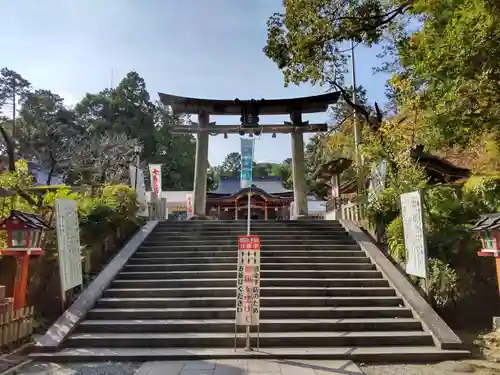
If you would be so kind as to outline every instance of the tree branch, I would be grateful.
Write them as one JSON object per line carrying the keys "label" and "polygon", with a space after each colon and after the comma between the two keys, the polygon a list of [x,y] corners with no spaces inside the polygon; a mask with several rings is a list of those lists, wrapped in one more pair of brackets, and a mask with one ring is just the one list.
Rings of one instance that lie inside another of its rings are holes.
{"label": "tree branch", "polygon": [[407,0],[397,7],[381,15],[372,16],[364,17],[358,17],[348,16],[338,17],[337,20],[354,20],[364,24],[355,32],[359,33],[368,30],[374,30],[389,23],[393,20],[399,15],[404,13],[414,4],[415,0]]}
{"label": "tree branch", "polygon": [[16,169],[15,164],[15,153],[13,145],[11,140],[4,128],[0,124],[0,133],[1,133],[4,140],[9,161],[9,171],[14,173]]}

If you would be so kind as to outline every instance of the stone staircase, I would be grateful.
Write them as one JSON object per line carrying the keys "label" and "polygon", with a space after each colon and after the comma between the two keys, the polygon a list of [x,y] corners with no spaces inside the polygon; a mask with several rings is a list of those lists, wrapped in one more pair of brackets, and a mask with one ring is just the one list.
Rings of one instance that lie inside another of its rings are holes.
{"label": "stone staircase", "polygon": [[[252,234],[261,235],[261,299],[260,354],[253,352],[253,356],[340,358],[364,361],[431,360],[461,357],[465,352],[458,350],[440,350],[434,344],[433,339],[366,254],[337,221],[252,221]],[[237,235],[245,234],[247,224],[243,221],[191,221],[185,222],[161,221],[122,269],[86,316],[64,342],[62,349],[54,353],[36,353],[31,356],[36,359],[67,360],[123,359],[134,360],[202,358],[227,358],[250,355],[242,350],[234,351],[234,332],[237,244]],[[238,348],[244,347],[244,335],[239,334]],[[256,345],[255,336],[251,342]]]}

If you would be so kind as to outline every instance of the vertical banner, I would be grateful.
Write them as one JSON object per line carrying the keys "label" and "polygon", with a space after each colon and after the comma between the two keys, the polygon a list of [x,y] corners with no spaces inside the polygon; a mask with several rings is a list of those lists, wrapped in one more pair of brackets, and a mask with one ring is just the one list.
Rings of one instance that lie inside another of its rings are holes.
{"label": "vertical banner", "polygon": [[61,287],[64,300],[64,292],[78,286],[83,284],[82,263],[78,215],[77,205],[76,201],[68,199],[56,199],[55,205],[57,236],[58,254],[59,269],[61,282]]}
{"label": "vertical banner", "polygon": [[251,186],[252,182],[252,171],[254,148],[254,139],[245,138],[241,138],[241,164],[240,187],[243,188],[247,188]]}
{"label": "vertical banner", "polygon": [[158,197],[161,198],[162,183],[161,170],[161,164],[149,164],[149,168],[151,185],[152,192]]}
{"label": "vertical banner", "polygon": [[259,325],[260,317],[260,237],[255,235],[248,236],[238,236],[238,257],[236,305],[236,312],[235,325],[254,326]]}
{"label": "vertical banner", "polygon": [[400,196],[401,202],[401,213],[403,222],[405,249],[406,247],[406,272],[410,275],[417,276],[423,278],[427,278],[428,266],[426,240],[424,230],[423,199],[422,192],[420,190],[409,193],[405,193]]}
{"label": "vertical banner", "polygon": [[186,202],[186,207],[187,217],[188,219],[194,215],[193,206],[193,201],[192,203],[193,198],[193,194],[186,194],[185,198]]}

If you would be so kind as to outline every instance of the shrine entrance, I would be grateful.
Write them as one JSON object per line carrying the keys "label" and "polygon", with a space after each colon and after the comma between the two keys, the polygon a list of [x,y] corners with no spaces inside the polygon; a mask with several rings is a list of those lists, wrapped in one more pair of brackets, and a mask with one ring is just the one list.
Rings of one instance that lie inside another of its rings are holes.
{"label": "shrine entrance", "polygon": [[[290,194],[282,196],[278,196],[269,194],[254,185],[252,188],[239,189],[235,194],[220,196],[215,192],[210,194],[207,200],[207,204],[209,207],[210,216],[222,220],[246,220],[248,217],[248,197],[249,191],[251,196],[250,203],[251,220],[275,220],[285,218],[284,212],[288,213],[290,205],[293,200],[293,195]],[[226,185],[221,181],[221,186],[222,190]],[[226,179],[226,182],[231,181]]]}
{"label": "shrine entrance", "polygon": [[[240,208],[235,201],[225,201],[226,205],[214,205],[207,192],[207,180],[209,136],[234,134],[256,136],[263,134],[290,134],[291,138],[292,169],[293,183],[293,196],[291,200],[295,202],[295,218],[308,217],[308,205],[307,201],[308,187],[306,181],[304,159],[304,133],[326,132],[328,128],[327,123],[319,123],[311,124],[307,121],[303,121],[302,115],[327,111],[330,105],[336,103],[340,96],[340,92],[334,92],[321,95],[289,99],[227,100],[203,99],[159,93],[160,101],[171,108],[175,114],[193,114],[198,116],[197,122],[173,127],[174,133],[197,134],[197,140],[194,180],[193,207],[195,216],[213,216],[213,208],[217,211],[218,217],[230,216],[231,210],[234,214],[234,218],[238,219],[245,214],[238,215]],[[267,200],[264,209],[264,218],[269,219],[271,215],[283,218],[285,213],[279,203]],[[210,115],[225,115],[240,116],[240,124],[230,125],[218,125],[214,122],[210,122]],[[259,124],[259,115],[290,115],[290,120],[280,124]],[[260,215],[262,211],[262,205],[256,205],[255,214]]]}

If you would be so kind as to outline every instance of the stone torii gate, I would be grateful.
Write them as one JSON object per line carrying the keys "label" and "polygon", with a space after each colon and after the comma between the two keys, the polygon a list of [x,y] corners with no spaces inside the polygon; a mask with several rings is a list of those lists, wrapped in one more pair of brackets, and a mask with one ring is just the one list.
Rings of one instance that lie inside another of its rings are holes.
{"label": "stone torii gate", "polygon": [[[302,121],[302,114],[326,112],[329,106],[337,102],[340,96],[339,92],[320,95],[290,99],[230,100],[219,100],[192,98],[159,93],[160,100],[165,105],[170,106],[175,114],[198,114],[198,122],[191,125],[183,125],[174,127],[174,133],[186,133],[197,134],[197,141],[195,165],[193,210],[196,217],[202,218],[206,216],[206,203],[209,135],[230,134],[252,134],[257,136],[263,133],[272,134],[291,134],[292,142],[292,172],[296,218],[306,217],[308,213],[307,196],[308,190],[305,178],[304,159],[304,146],[303,133],[327,131],[327,123],[310,124],[306,121]],[[210,122],[210,115],[241,115],[240,125],[216,125],[215,122]],[[285,121],[284,124],[259,125],[259,115],[290,115],[290,122]]]}

